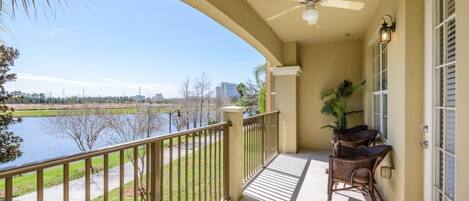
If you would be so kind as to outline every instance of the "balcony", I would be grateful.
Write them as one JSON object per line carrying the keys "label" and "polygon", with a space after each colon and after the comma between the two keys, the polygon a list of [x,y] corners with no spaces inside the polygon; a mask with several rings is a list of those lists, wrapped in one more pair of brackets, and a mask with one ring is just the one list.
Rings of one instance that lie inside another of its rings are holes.
{"label": "balcony", "polygon": [[[242,111],[230,109],[225,114],[226,122],[199,128],[126,143],[65,157],[0,170],[0,178],[5,179],[4,200],[8,201],[15,200],[116,200],[236,200],[236,191],[242,193],[242,200],[327,200],[327,176],[326,172],[329,153],[322,151],[302,151],[297,154],[279,153],[279,133],[278,128],[279,112],[272,112],[242,119]],[[15,195],[15,177],[27,174],[35,174],[36,191],[20,196]],[[47,172],[52,168],[62,168],[63,181],[60,185],[46,186]],[[332,200],[366,200],[362,194],[351,192],[335,193]],[[84,161],[84,177],[72,179],[71,165]],[[119,165],[115,167],[110,167],[110,157],[115,157],[117,153]],[[102,164],[97,164],[97,158],[101,160]]]}

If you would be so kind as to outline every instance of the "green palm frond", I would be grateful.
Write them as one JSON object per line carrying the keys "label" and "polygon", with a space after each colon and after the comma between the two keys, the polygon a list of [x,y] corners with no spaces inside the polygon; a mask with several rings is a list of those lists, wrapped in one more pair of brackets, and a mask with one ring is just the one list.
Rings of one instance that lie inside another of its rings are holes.
{"label": "green palm frond", "polygon": [[253,72],[255,77],[256,83],[256,84],[260,86],[261,85],[265,82],[265,74],[266,64],[260,64],[262,65],[258,65],[254,68]]}
{"label": "green palm frond", "polygon": [[357,111],[347,112],[347,98],[349,97],[358,90],[365,84],[365,80],[355,84],[349,80],[345,80],[339,84],[339,86],[335,89],[330,89],[326,90],[321,93],[321,100],[323,101],[323,105],[320,112],[324,115],[334,117],[336,126],[326,125],[321,128],[332,128],[343,129],[347,128],[347,115],[360,112],[361,111]]}
{"label": "green palm frond", "polygon": [[332,89],[328,89],[330,90],[323,91],[321,94],[321,100],[324,100],[325,98],[335,94],[335,91]]}

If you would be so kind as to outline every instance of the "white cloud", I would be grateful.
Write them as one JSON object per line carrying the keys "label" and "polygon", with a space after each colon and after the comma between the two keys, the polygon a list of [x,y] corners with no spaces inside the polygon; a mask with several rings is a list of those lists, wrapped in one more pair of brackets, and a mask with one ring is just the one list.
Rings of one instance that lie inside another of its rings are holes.
{"label": "white cloud", "polygon": [[[143,93],[143,95],[156,93],[157,92],[161,92],[170,97],[174,97],[177,93],[177,87],[173,86],[156,83],[136,83],[124,81],[112,78],[102,78],[97,81],[91,81],[75,80],[59,78],[50,76],[38,75],[26,73],[17,73],[17,82],[25,81],[29,81],[44,83],[54,84],[57,89],[49,89],[54,91],[61,90],[65,87],[76,89],[94,89],[98,94],[93,95],[101,95],[106,94],[110,91],[116,91],[116,89],[121,89],[117,91],[122,91],[130,93],[136,91],[141,88]],[[28,91],[31,91],[35,89],[38,90],[40,86],[33,85],[28,87]]]}

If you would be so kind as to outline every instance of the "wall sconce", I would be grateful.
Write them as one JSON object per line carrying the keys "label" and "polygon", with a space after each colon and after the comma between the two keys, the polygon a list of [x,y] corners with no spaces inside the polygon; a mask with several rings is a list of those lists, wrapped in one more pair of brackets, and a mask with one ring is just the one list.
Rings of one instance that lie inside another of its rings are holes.
{"label": "wall sconce", "polygon": [[380,176],[385,179],[390,179],[392,176],[392,171],[394,168],[390,166],[382,166],[380,169]]}
{"label": "wall sconce", "polygon": [[[396,23],[390,15],[384,15],[382,18],[383,22],[380,29],[380,43],[388,43],[390,42],[392,38],[391,39],[392,32],[395,32],[396,27]],[[390,20],[389,23],[389,25],[386,19]]]}

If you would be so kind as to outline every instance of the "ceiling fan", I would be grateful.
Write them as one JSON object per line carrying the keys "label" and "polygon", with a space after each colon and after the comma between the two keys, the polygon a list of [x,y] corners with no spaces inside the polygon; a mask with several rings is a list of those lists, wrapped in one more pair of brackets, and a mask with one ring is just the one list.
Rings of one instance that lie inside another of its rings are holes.
{"label": "ceiling fan", "polygon": [[364,8],[364,3],[360,2],[344,0],[289,0],[291,1],[295,1],[301,4],[294,7],[289,8],[281,12],[266,19],[268,22],[282,16],[293,11],[303,7],[307,9],[302,13],[302,18],[307,21],[308,25],[312,25],[316,24],[319,18],[319,13],[316,9],[318,5],[325,7],[330,7],[346,9],[353,10],[360,10]]}

